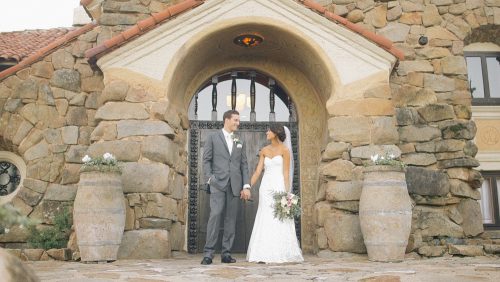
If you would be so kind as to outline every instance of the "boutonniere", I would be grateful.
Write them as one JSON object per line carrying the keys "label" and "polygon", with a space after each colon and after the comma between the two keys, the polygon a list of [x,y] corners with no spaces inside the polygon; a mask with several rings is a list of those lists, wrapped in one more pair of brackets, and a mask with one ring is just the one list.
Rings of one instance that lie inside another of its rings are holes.
{"label": "boutonniere", "polygon": [[231,135],[233,142],[236,144],[237,148],[242,148],[242,143],[240,139],[236,136],[234,134],[232,135]]}

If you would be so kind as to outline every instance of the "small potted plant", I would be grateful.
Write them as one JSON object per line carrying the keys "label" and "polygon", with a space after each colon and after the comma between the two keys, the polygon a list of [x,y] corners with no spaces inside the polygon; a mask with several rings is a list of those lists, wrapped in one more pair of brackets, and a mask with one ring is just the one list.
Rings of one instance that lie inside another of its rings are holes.
{"label": "small potted plant", "polygon": [[411,229],[412,207],[410,198],[407,189],[405,174],[406,165],[392,154],[386,154],[384,155],[375,155],[371,157],[371,162],[365,164],[363,186],[359,206],[359,213],[360,223],[365,245],[367,249],[369,259],[373,261],[392,262],[402,261],[403,260]]}
{"label": "small potted plant", "polygon": [[80,180],[74,204],[74,222],[81,259],[83,261],[113,261],[117,259],[117,255],[123,234],[125,225],[125,203],[121,179],[121,168],[119,163],[111,153],[106,153],[101,157],[92,158],[87,155],[82,159],[83,163],[80,172]]}

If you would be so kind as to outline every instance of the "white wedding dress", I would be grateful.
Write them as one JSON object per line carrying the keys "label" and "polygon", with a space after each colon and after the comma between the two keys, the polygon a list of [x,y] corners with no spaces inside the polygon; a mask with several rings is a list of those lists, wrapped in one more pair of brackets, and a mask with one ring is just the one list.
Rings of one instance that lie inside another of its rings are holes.
{"label": "white wedding dress", "polygon": [[279,263],[290,262],[303,262],[303,257],[296,235],[294,221],[291,219],[286,219],[282,221],[274,217],[274,210],[273,206],[274,202],[273,196],[273,192],[281,192],[285,191],[283,172],[283,158],[281,155],[270,158],[265,156],[264,165],[265,169],[259,191],[259,203],[247,253],[247,261],[252,262]]}

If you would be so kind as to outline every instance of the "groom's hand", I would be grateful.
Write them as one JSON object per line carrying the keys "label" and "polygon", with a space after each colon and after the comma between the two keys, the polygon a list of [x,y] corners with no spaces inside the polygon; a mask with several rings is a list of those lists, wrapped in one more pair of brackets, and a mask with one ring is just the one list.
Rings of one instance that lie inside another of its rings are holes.
{"label": "groom's hand", "polygon": [[251,196],[251,194],[250,189],[242,189],[240,193],[240,199],[246,200],[250,200]]}

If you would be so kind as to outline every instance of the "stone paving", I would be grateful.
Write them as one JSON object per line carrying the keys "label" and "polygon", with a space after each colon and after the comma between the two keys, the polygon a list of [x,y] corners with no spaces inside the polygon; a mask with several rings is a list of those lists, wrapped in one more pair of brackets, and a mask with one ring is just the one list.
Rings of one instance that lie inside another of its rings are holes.
{"label": "stone paving", "polygon": [[414,258],[410,255],[402,263],[384,263],[370,262],[365,255],[358,255],[346,253],[338,253],[324,252],[316,256],[311,255],[305,256],[305,262],[297,264],[258,264],[245,262],[244,255],[235,255],[238,262],[230,265],[220,263],[220,257],[215,257],[214,264],[207,266],[200,265],[201,255],[191,255],[184,253],[175,253],[173,259],[155,260],[124,260],[101,264],[89,264],[77,262],[46,261],[26,262],[34,269],[41,281],[89,281],[93,282],[116,281],[230,281],[353,281],[375,282],[386,281],[392,282],[401,281],[500,281],[500,257],[496,256],[466,257],[444,257],[428,259]]}

